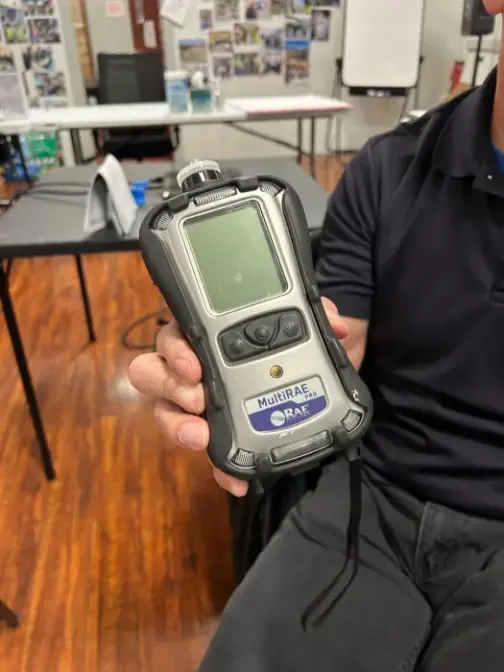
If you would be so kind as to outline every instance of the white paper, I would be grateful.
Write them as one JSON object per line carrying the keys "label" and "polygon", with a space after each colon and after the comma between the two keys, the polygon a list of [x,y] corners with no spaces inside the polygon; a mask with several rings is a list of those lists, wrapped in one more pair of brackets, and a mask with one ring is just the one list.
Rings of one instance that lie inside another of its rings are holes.
{"label": "white paper", "polygon": [[[121,236],[129,232],[123,229],[121,222],[121,216],[117,210],[115,203],[109,191],[107,193],[106,205],[107,209],[107,221],[111,222],[115,229],[118,235]],[[131,230],[131,225],[128,229]]]}
{"label": "white paper", "polygon": [[124,4],[124,0],[106,0],[105,9],[106,7],[106,14],[107,18],[119,18],[124,17],[125,13]]}
{"label": "white paper", "polygon": [[105,228],[107,225],[107,186],[103,179],[96,174],[90,188],[86,204],[86,209],[84,219],[84,232],[90,234]]}
{"label": "white paper", "polygon": [[106,227],[108,221],[112,221],[119,235],[126,235],[131,231],[136,219],[137,206],[131,193],[129,184],[120,162],[113,155],[107,155],[104,161],[97,170],[88,196],[84,224],[84,229],[88,234]]}
{"label": "white paper", "polygon": [[179,27],[183,27],[188,10],[193,0],[164,0],[161,6],[160,12],[160,16]]}
{"label": "white paper", "polygon": [[157,49],[157,41],[155,27],[155,22],[152,20],[145,20],[143,24],[143,29],[144,47],[148,49]]}
{"label": "white paper", "polygon": [[129,233],[134,223],[137,210],[137,206],[131,193],[129,184],[121,164],[114,156],[109,154],[99,168],[97,172],[104,180],[108,188],[108,192],[112,203],[119,219],[119,223],[120,227],[125,234]]}
{"label": "white paper", "polygon": [[2,8],[13,9],[22,9],[22,0],[2,0],[0,1],[0,5]]}
{"label": "white paper", "polygon": [[5,72],[0,74],[0,119],[3,121],[23,120],[28,119],[28,105],[20,74],[17,72]]}

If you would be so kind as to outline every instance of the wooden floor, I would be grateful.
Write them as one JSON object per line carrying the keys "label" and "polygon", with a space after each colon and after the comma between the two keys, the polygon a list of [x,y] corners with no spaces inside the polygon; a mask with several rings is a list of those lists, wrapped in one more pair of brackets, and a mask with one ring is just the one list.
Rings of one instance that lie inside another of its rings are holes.
{"label": "wooden floor", "polygon": [[[132,320],[163,305],[137,253],[90,255],[84,260],[99,343],[89,347],[73,258],[65,257],[15,261],[11,278],[11,289],[58,474],[57,480],[50,484],[44,480],[20,382],[3,322],[0,334],[0,598],[19,612],[23,626],[16,631],[0,629],[0,671],[8,672],[194,672],[233,586],[226,497],[214,482],[205,455],[184,451],[166,443],[153,423],[150,401],[134,392],[127,379],[127,366],[135,354],[120,346],[120,333]],[[321,183],[330,190],[341,172],[332,158],[320,157],[316,164]],[[153,340],[156,328],[153,322],[133,335],[140,340]]]}

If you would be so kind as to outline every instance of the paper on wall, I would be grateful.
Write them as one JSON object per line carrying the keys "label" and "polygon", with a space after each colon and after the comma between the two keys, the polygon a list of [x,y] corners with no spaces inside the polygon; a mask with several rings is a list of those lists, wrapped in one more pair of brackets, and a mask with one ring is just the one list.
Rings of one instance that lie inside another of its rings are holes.
{"label": "paper on wall", "polygon": [[237,47],[257,47],[260,43],[260,33],[259,24],[252,22],[245,23],[234,23],[235,43]]}
{"label": "paper on wall", "polygon": [[5,71],[0,74],[0,120],[20,120],[28,118],[28,106],[20,75],[17,71]]}
{"label": "paper on wall", "polygon": [[310,40],[312,33],[312,24],[309,18],[308,19],[288,21],[285,28],[285,37],[286,41],[293,41]]}
{"label": "paper on wall", "polygon": [[157,49],[157,40],[155,28],[155,22],[152,20],[145,20],[143,24],[143,35],[144,47],[148,49]]}
{"label": "paper on wall", "polygon": [[331,18],[332,15],[330,10],[326,9],[314,9],[312,12],[312,40],[315,41],[325,42],[329,41],[330,36]]}
{"label": "paper on wall", "polygon": [[[296,84],[305,82],[310,77],[310,61],[309,57],[310,47],[310,39],[298,37],[297,39],[289,38],[289,24],[286,31],[287,38],[285,42],[285,80],[287,84]],[[311,37],[311,25],[308,25],[308,37]]]}
{"label": "paper on wall", "polygon": [[106,14],[107,18],[120,18],[124,17],[125,13],[124,4],[124,0],[106,0],[105,6]]}
{"label": "paper on wall", "polygon": [[16,72],[17,69],[12,48],[3,46],[0,46],[0,73]]}
{"label": "paper on wall", "polygon": [[135,6],[134,4],[136,23],[139,24],[143,24],[145,20],[144,1],[145,0],[135,0]]}
{"label": "paper on wall", "polygon": [[179,60],[180,68],[191,73],[198,71],[203,72],[205,77],[208,77],[208,51],[206,41],[202,38],[183,38],[178,41]]}
{"label": "paper on wall", "polygon": [[245,19],[248,20],[269,19],[271,11],[270,6],[270,0],[245,0]]}
{"label": "paper on wall", "polygon": [[208,44],[210,52],[218,54],[227,53],[232,53],[233,49],[233,38],[231,30],[210,30],[208,36]]}
{"label": "paper on wall", "polygon": [[235,76],[242,76],[259,75],[262,71],[262,64],[260,54],[259,52],[245,52],[243,53],[235,53],[234,58],[234,68]]}
{"label": "paper on wall", "polygon": [[290,0],[290,7],[291,13],[295,15],[310,14],[314,3],[313,0]]}
{"label": "paper on wall", "polygon": [[241,11],[240,0],[215,0],[214,7],[215,24],[223,23],[227,23],[240,20]]}
{"label": "paper on wall", "polygon": [[24,43],[28,42],[29,33],[24,11],[17,9],[12,9],[4,7],[0,1],[0,16],[1,30],[3,33],[4,42],[11,45]]}
{"label": "paper on wall", "polygon": [[222,79],[229,79],[233,76],[234,72],[233,61],[231,54],[217,54],[212,57],[212,73],[214,78],[219,80]]}
{"label": "paper on wall", "polygon": [[160,16],[170,22],[179,27],[183,27],[188,10],[192,0],[164,0],[160,9]]}
{"label": "paper on wall", "polygon": [[200,30],[204,31],[213,28],[213,17],[211,9],[204,8],[200,8],[199,12],[199,16]]}
{"label": "paper on wall", "polygon": [[12,9],[22,9],[22,0],[1,0],[1,6],[5,8]]}
{"label": "paper on wall", "polygon": [[287,0],[271,0],[271,15],[275,17],[276,16],[281,16],[286,15],[287,11]]}

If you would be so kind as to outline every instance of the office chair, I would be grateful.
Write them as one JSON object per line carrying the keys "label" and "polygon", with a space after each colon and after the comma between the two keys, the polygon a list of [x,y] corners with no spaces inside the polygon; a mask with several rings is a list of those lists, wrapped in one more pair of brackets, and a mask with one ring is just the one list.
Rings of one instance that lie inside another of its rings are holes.
{"label": "office chair", "polygon": [[[98,104],[118,104],[160,102],[165,102],[164,70],[160,54],[155,52],[142,53],[120,54],[99,53],[97,58],[99,78],[98,87]],[[154,127],[126,127],[109,129],[101,147],[101,152],[113,154],[118,160],[127,159],[141,160],[156,157],[172,158],[179,132],[178,127],[172,129],[166,126]]]}
{"label": "office chair", "polygon": [[[239,584],[261,551],[276,531],[291,508],[295,506],[306,492],[315,488],[321,473],[321,467],[317,467],[300,474],[283,476],[269,489],[267,497],[262,491],[250,486],[246,497],[240,498],[229,497],[230,522],[232,531],[235,583]],[[312,258],[315,266],[320,245],[321,229],[311,232]]]}

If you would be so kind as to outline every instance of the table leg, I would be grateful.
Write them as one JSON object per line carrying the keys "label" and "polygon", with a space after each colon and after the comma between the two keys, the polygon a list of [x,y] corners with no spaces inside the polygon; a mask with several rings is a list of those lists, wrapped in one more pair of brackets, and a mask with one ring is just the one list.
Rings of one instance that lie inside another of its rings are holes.
{"label": "table leg", "polygon": [[315,157],[315,148],[316,126],[316,118],[311,116],[310,123],[310,171],[311,175],[314,179],[316,178]]}
{"label": "table leg", "polygon": [[300,164],[302,159],[303,153],[303,129],[302,125],[303,119],[299,118],[297,121],[297,163]]}
{"label": "table leg", "polygon": [[45,474],[48,480],[52,480],[56,477],[49,447],[47,441],[41,416],[24,349],[9,290],[8,280],[2,264],[0,264],[0,297],[6,323],[17,364],[19,373],[21,377],[31,419],[38,443]]}
{"label": "table leg", "polygon": [[80,286],[81,293],[85,314],[90,343],[96,342],[96,337],[93,322],[89,298],[82,262],[81,255],[75,255],[75,259],[76,263]]}
{"label": "table leg", "polygon": [[82,165],[84,161],[83,158],[81,143],[80,139],[79,130],[75,129],[71,129],[70,134],[74,156],[76,165]]}

